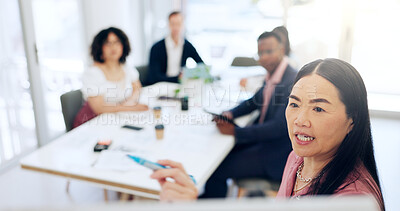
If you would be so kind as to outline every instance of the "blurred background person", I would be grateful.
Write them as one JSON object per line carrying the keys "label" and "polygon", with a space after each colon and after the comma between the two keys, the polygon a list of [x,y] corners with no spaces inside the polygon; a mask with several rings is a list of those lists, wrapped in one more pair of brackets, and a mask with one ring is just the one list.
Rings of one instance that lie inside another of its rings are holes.
{"label": "blurred background person", "polygon": [[138,103],[141,88],[141,84],[139,80],[139,73],[135,68],[125,65],[126,59],[131,50],[130,44],[128,38],[124,32],[118,28],[110,27],[99,32],[95,37],[91,46],[91,55],[94,61],[93,65],[86,70],[83,75],[83,85],[82,92],[86,102],[76,116],[74,123],[74,128],[96,116],[103,113],[108,113],[124,111],[143,111],[148,110],[148,106],[143,104]]}
{"label": "blurred background person", "polygon": [[[288,58],[289,63],[292,67],[296,69],[299,68],[297,63],[291,50],[289,37],[287,28],[284,26],[278,26],[273,29],[272,32],[276,33],[281,39],[285,54]],[[258,75],[260,76],[256,76],[244,78],[243,77],[240,81],[240,86],[244,88],[249,91],[257,91],[258,88],[262,86],[263,80],[265,76],[263,75]]]}
{"label": "blurred background person", "polygon": [[222,134],[231,135],[235,137],[235,146],[216,170],[209,179],[206,184],[204,193],[201,197],[208,198],[221,197],[225,197],[227,193],[227,187],[226,180],[229,178],[239,179],[253,177],[264,178],[279,183],[282,176],[287,157],[292,150],[286,127],[285,110],[289,93],[297,72],[289,65],[284,53],[284,48],[279,36],[272,32],[264,32],[259,36],[257,41],[258,47],[259,63],[264,68],[267,73],[264,79],[265,81],[264,86],[257,91],[253,97],[243,102],[231,110],[223,112],[223,115],[230,119],[238,118],[251,113],[255,110],[259,112],[256,119],[250,125],[243,127],[236,127],[232,124],[222,120],[216,119],[217,127]]}
{"label": "blurred background person", "polygon": [[181,73],[181,69],[186,65],[186,60],[191,57],[197,63],[203,63],[203,61],[200,57],[193,45],[187,40],[183,36],[184,23],[183,17],[181,13],[177,11],[170,13],[168,20],[169,20],[169,24],[170,34],[166,38],[159,41],[152,46],[150,53],[148,74],[147,79],[147,83],[150,85],[162,81],[172,82],[177,83],[179,77]]}

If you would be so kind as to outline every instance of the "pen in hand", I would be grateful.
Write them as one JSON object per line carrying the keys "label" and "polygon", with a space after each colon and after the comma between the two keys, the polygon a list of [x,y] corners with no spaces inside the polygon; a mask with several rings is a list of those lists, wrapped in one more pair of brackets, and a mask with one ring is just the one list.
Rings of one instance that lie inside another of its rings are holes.
{"label": "pen in hand", "polygon": [[[198,191],[192,179],[188,175],[183,167],[184,166],[180,163],[169,160],[159,160],[158,163],[162,165],[170,167],[171,168],[154,171],[150,178],[156,179],[159,183],[161,187],[160,196],[160,200],[163,201],[189,200],[196,200],[198,196]],[[174,180],[174,181],[167,180],[168,177]]]}
{"label": "pen in hand", "polygon": [[[131,159],[135,161],[137,163],[143,166],[151,169],[155,171],[158,170],[163,169],[167,169],[170,167],[162,165],[158,163],[152,162],[148,160],[144,159],[140,157],[134,156],[128,154],[127,156]],[[192,175],[187,175],[190,177],[194,184],[196,184],[196,181]]]}

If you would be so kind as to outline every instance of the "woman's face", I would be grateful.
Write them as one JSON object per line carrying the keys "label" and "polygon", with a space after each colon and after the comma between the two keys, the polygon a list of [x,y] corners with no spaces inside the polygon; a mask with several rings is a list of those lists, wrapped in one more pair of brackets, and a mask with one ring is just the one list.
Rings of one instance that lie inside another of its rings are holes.
{"label": "woman's face", "polygon": [[104,61],[119,61],[120,57],[121,58],[123,51],[123,46],[118,36],[113,33],[109,33],[107,39],[102,48],[103,56]]}
{"label": "woman's face", "polygon": [[346,110],[345,106],[339,97],[339,93],[335,86],[327,80],[317,74],[313,74],[304,77],[295,84],[289,97],[289,102],[286,111],[286,116],[289,134],[292,144],[293,149],[298,156],[303,157],[311,157],[324,160],[332,158],[335,153],[347,134],[352,130],[352,119],[348,118],[346,114]]}

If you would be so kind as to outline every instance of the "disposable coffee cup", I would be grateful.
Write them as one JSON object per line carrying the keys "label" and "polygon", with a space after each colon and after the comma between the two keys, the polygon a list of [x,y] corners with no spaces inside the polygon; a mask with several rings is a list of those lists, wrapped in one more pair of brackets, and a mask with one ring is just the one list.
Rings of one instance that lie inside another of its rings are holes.
{"label": "disposable coffee cup", "polygon": [[155,128],[156,136],[157,140],[159,140],[163,139],[164,133],[164,125],[160,124],[158,125],[156,125]]}
{"label": "disposable coffee cup", "polygon": [[153,110],[154,117],[157,119],[161,118],[161,107],[157,106],[158,107],[154,107]]}

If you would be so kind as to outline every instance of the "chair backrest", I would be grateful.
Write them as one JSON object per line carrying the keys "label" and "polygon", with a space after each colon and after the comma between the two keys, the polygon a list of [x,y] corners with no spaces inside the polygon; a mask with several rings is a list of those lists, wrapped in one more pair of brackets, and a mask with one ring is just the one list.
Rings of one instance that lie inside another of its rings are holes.
{"label": "chair backrest", "polygon": [[67,132],[71,130],[72,130],[75,117],[79,111],[82,106],[84,102],[81,90],[74,90],[76,91],[71,91],[64,94],[60,97],[62,109],[62,111]]}
{"label": "chair backrest", "polygon": [[250,57],[235,57],[232,62],[231,66],[257,66],[259,65],[258,60],[257,62],[254,58]]}
{"label": "chair backrest", "polygon": [[147,81],[148,69],[148,65],[143,65],[141,66],[137,66],[136,69],[138,70],[139,74],[139,79],[142,85],[143,86],[144,86],[148,85]]}

